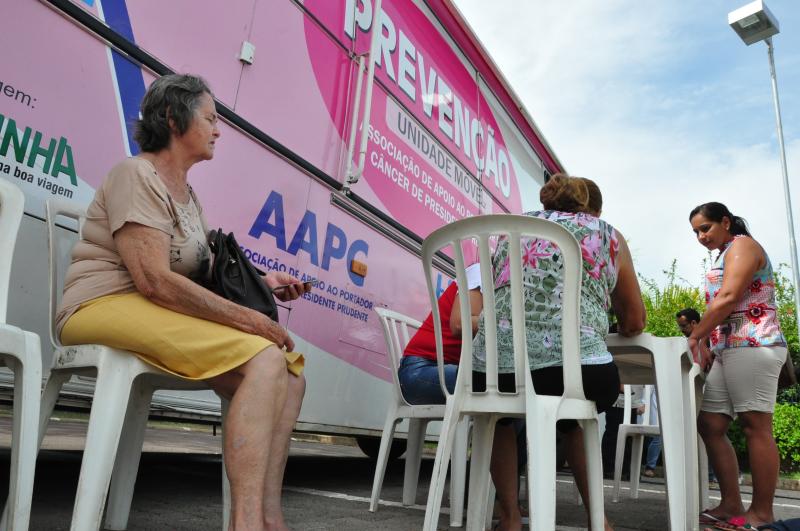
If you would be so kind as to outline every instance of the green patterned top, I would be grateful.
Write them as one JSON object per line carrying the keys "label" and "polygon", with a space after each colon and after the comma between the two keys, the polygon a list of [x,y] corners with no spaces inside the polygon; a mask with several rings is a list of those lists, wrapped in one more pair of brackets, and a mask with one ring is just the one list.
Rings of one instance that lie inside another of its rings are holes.
{"label": "green patterned top", "polygon": [[[580,311],[581,315],[581,364],[604,364],[613,361],[604,341],[608,332],[608,311],[610,307],[610,295],[617,282],[617,257],[619,245],[617,231],[603,220],[588,214],[551,211],[533,211],[525,215],[551,220],[568,229],[580,243],[583,260],[583,269]],[[524,240],[522,248],[524,297],[528,356],[532,370],[561,365],[561,313],[563,285],[561,252],[550,241],[535,239]],[[510,373],[514,371],[513,348],[513,334],[511,326],[511,308],[509,249],[507,237],[501,236],[492,260],[495,283],[499,373]],[[473,369],[485,373],[485,327],[482,313],[479,323],[479,329],[474,340]]]}

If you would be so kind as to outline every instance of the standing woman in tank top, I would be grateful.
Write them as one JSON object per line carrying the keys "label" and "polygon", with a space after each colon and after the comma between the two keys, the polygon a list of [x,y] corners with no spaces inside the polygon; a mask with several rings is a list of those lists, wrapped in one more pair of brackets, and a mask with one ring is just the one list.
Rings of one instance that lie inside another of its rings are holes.
{"label": "standing woman in tank top", "polygon": [[[720,485],[721,503],[700,515],[705,524],[720,519],[716,526],[721,529],[740,529],[747,523],[756,526],[773,521],[773,501],[779,466],[779,455],[772,433],[772,416],[776,400],[778,376],[787,355],[786,343],[776,316],[775,286],[772,266],[763,248],[750,236],[744,219],[734,215],[721,203],[709,202],[692,209],[689,217],[692,228],[699,242],[708,249],[719,251],[715,261],[706,278],[706,312],[689,337],[689,346],[704,370],[708,370],[698,427]],[[745,435],[753,481],[753,498],[749,509],[745,510],[739,492],[737,458],[727,435],[729,424],[738,415]],[[710,338],[710,351],[705,345],[705,337]]]}

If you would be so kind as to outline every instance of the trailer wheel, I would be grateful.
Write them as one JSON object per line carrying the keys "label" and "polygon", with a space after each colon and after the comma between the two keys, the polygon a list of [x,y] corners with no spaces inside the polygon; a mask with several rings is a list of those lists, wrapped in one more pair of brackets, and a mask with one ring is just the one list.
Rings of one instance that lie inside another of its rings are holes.
{"label": "trailer wheel", "polygon": [[[380,447],[380,439],[373,437],[356,437],[356,441],[358,446],[366,456],[373,460],[377,460]],[[390,461],[398,459],[406,450],[406,439],[394,439],[391,444],[389,452],[389,459]]]}

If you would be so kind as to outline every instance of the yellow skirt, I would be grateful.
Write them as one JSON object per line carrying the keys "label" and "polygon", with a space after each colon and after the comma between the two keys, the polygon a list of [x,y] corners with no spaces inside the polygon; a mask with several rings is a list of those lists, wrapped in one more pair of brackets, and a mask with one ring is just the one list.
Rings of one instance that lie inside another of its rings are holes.
{"label": "yellow skirt", "polygon": [[[62,328],[61,340],[64,345],[99,344],[135,353],[142,360],[164,371],[186,379],[201,380],[215,377],[243,364],[274,343],[262,337],[244,332],[228,326],[173,311],[151,302],[139,293],[135,292],[101,297],[83,304],[68,320]],[[298,376],[302,373],[304,360],[300,353],[286,352],[287,370]]]}

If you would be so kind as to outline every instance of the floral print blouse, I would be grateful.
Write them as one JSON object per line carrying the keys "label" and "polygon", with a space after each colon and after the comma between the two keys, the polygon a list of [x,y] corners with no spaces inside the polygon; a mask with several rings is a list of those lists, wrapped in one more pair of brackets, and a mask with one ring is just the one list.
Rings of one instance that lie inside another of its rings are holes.
{"label": "floral print blouse", "polygon": [[[612,358],[606,347],[605,340],[608,330],[608,312],[610,305],[610,294],[616,285],[617,273],[618,236],[614,228],[603,220],[585,213],[567,213],[555,211],[533,211],[525,215],[546,219],[557,223],[568,229],[580,243],[583,260],[581,303],[581,364],[602,364],[611,362]],[[531,239],[523,242],[522,253],[523,267],[522,272],[524,291],[528,356],[532,370],[561,365],[561,313],[563,284],[561,251],[547,240]],[[514,372],[510,282],[509,249],[507,237],[501,236],[493,260],[497,320],[498,361],[499,373]],[[485,373],[485,328],[482,314],[474,344],[473,369]]]}
{"label": "floral print blouse", "polygon": [[[765,253],[766,261],[765,267],[755,272],[751,283],[729,316],[710,333],[711,350],[716,353],[728,348],[770,346],[784,346],[786,343],[777,319],[774,276],[770,260]],[[743,236],[737,235],[719,255],[714,265],[706,275],[706,285],[705,294],[706,306],[710,305],[722,287],[725,255],[735,239]]]}

